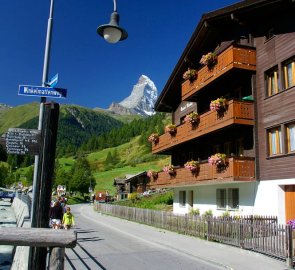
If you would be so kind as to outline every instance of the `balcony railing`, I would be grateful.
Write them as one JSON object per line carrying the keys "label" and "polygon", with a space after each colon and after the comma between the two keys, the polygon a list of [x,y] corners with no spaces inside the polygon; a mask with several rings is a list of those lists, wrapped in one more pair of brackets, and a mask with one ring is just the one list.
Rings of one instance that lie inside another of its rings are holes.
{"label": "balcony railing", "polygon": [[192,82],[186,80],[182,85],[182,100],[186,100],[195,93],[214,80],[219,77],[233,69],[241,69],[255,71],[256,69],[256,50],[242,47],[237,47],[236,45],[232,45],[219,55],[217,57],[217,64],[210,69],[206,66],[205,66],[198,70],[198,75],[196,80]]}
{"label": "balcony railing", "polygon": [[244,181],[255,181],[254,165],[255,166],[254,158],[244,157],[229,157],[226,167],[219,169],[214,165],[210,165],[209,163],[204,163],[200,164],[199,169],[196,173],[193,173],[187,169],[183,167],[177,168],[175,171],[175,175],[171,176],[168,174],[163,172],[159,172],[157,179],[151,179],[149,184],[151,188],[163,188],[167,187],[188,186],[206,184],[214,182],[219,183],[223,182]]}
{"label": "balcony railing", "polygon": [[152,145],[152,153],[154,154],[162,152],[167,150],[175,146],[217,130],[234,124],[249,125],[254,125],[254,111],[253,102],[245,101],[239,101],[229,100],[227,108],[223,114],[221,115],[214,111],[210,111],[200,115],[199,121],[197,125],[193,127],[188,123],[185,123],[178,126],[176,134],[172,135],[166,133],[160,136],[158,142]]}

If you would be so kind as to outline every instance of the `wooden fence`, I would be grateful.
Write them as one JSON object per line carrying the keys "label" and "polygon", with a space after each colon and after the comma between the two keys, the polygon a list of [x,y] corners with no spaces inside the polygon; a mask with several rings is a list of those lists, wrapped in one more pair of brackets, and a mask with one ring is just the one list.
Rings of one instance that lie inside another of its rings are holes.
{"label": "wooden fence", "polygon": [[280,259],[286,260],[288,266],[291,267],[293,264],[293,259],[294,255],[292,239],[292,228],[288,225],[278,225],[276,217],[258,216],[248,216],[224,218],[195,216],[189,215],[177,215],[170,212],[152,210],[105,204],[95,203],[95,209],[100,212],[133,221],[189,235],[200,237],[211,241],[215,241],[255,251]]}

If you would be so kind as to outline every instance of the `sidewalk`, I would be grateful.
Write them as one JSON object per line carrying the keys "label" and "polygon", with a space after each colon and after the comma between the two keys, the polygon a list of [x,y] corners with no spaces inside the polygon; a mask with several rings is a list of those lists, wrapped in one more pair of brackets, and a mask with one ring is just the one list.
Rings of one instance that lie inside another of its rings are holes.
{"label": "sidewalk", "polygon": [[105,215],[95,212],[92,205],[83,205],[81,208],[81,215],[85,218],[90,219],[102,225],[109,227],[120,232],[153,244],[159,246],[167,248],[172,250],[176,253],[180,253],[200,259],[207,262],[213,263],[216,265],[222,266],[226,269],[245,270],[283,270],[288,269],[284,261],[280,261],[264,255],[254,252],[245,250],[235,247],[208,241],[193,237],[179,234],[161,229],[152,227]]}
{"label": "sidewalk", "polygon": [[[9,201],[9,199],[4,199],[0,200],[0,227],[16,227],[16,220],[14,212]],[[13,246],[0,246],[0,269],[3,270],[9,270],[12,262]]]}

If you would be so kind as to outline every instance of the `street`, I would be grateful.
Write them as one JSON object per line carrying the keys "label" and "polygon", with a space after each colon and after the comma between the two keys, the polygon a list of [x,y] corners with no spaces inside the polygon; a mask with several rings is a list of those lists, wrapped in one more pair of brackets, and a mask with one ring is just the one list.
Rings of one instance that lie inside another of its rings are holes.
{"label": "street", "polygon": [[75,216],[76,225],[73,229],[77,231],[78,239],[77,246],[73,249],[66,249],[66,256],[65,269],[76,269],[80,270],[85,269],[131,270],[135,269],[146,270],[178,270],[183,269],[188,270],[192,269],[196,270],[217,269],[243,269],[248,270],[255,269],[276,269],[281,270],[286,269],[284,262],[275,260],[260,254],[221,244],[206,241],[196,238],[179,234],[148,226],[131,222],[108,216],[102,215],[94,211],[90,205],[85,204],[71,206],[72,211]]}
{"label": "street", "polygon": [[[175,249],[171,248],[169,244],[165,245],[156,243],[148,239],[144,229],[148,227],[134,223],[128,222],[121,227],[115,227],[116,223],[107,224],[103,216],[94,212],[92,213],[93,217],[86,217],[86,213],[85,208],[89,207],[82,205],[72,207],[77,226],[75,228],[78,233],[78,243],[75,249],[66,249],[66,258],[65,269],[96,269],[121,270],[126,269],[130,270],[134,269],[149,270],[166,269],[175,270],[184,269],[188,270],[225,269],[224,267],[214,265],[208,262],[203,261],[190,255],[180,251],[175,241]],[[136,227],[136,235],[132,234],[134,224]],[[137,230],[142,230],[141,237],[136,236],[139,231]],[[165,234],[159,230],[157,231],[161,234]]]}

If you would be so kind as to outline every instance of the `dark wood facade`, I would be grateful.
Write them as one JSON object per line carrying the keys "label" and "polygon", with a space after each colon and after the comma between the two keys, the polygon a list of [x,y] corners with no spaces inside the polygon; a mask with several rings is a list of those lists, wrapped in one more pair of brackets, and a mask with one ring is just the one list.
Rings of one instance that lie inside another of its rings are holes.
{"label": "dark wood facade", "polygon": [[[264,37],[256,38],[255,43],[257,50],[257,73],[256,77],[257,87],[257,107],[258,133],[260,180],[285,179],[295,177],[295,152],[287,154],[286,135],[286,124],[295,122],[295,85],[284,90],[284,78],[282,66],[285,61],[295,56],[295,33],[275,35],[269,41]],[[282,136],[282,153],[272,157],[269,154],[269,150],[267,134],[267,130],[273,127],[279,127],[281,128]],[[279,80],[278,84],[280,89],[277,94],[268,97],[266,83],[266,73],[273,68],[277,68],[278,72]]]}
{"label": "dark wood facade", "polygon": [[[286,62],[295,58],[295,26],[291,21],[295,13],[295,2],[290,0],[247,0],[217,11],[203,15],[201,20],[156,103],[156,111],[172,112],[173,123],[177,125],[177,132],[172,135],[167,133],[160,136],[159,141],[151,147],[154,154],[169,154],[173,165],[179,166],[176,170],[176,177],[169,180],[169,176],[161,175],[153,182],[151,186],[174,186],[197,185],[202,181],[216,183],[221,183],[226,180],[239,181],[239,175],[230,173],[216,178],[207,171],[206,178],[200,175],[199,179],[183,173],[183,166],[185,162],[193,159],[199,161],[202,165],[200,171],[204,172],[208,156],[217,152],[225,153],[233,161],[241,157],[251,160],[252,165],[247,167],[250,181],[260,180],[286,179],[295,177],[295,151],[287,153],[286,128],[288,124],[295,123],[295,86],[283,87],[284,78],[283,69]],[[282,153],[275,155],[270,155],[269,137],[268,132],[274,127],[280,127],[282,139]],[[192,102],[193,106],[184,108],[186,113],[193,111],[199,113],[199,123],[193,128],[187,123],[183,123],[184,113],[180,109],[185,102]],[[209,110],[210,101],[224,96],[228,101],[228,105],[222,117]],[[268,75],[273,69],[277,69],[279,84],[278,93],[269,96],[267,86]],[[214,50],[217,54],[217,61],[213,68],[199,65],[200,56]],[[183,81],[182,76],[188,67],[197,69],[198,75],[195,81]],[[244,101],[253,96],[254,102]],[[191,67],[188,63],[195,63]]]}

